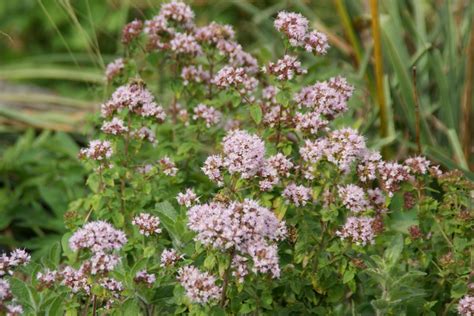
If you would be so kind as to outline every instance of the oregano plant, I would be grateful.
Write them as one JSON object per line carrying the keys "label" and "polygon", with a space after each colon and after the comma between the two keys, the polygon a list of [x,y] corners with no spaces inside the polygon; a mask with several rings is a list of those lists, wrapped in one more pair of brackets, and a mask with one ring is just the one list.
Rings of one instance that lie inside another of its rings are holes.
{"label": "oregano plant", "polygon": [[216,23],[196,25],[192,9],[182,1],[163,3],[157,15],[145,21],[135,20],[123,27],[123,56],[107,65],[106,74],[110,96],[101,106],[96,137],[78,154],[91,171],[86,183],[91,193],[87,197],[72,202],[64,222],[69,231],[59,244],[52,245],[49,255],[32,262],[22,249],[0,257],[0,310],[9,315],[156,315],[179,314],[202,315],[438,315],[474,313],[473,252],[473,184],[456,171],[441,172],[441,168],[419,154],[400,161],[385,161],[379,152],[368,147],[365,137],[349,124],[347,113],[354,87],[341,75],[310,83],[304,61],[320,58],[329,50],[327,35],[313,29],[302,14],[282,11],[274,18],[275,36],[281,36],[283,54],[275,60],[253,57],[236,41],[233,26]]}

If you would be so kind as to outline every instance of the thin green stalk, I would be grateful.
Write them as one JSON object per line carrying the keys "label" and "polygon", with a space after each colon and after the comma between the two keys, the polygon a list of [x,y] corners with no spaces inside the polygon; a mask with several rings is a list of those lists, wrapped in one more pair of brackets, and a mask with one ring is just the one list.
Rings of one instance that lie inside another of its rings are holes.
{"label": "thin green stalk", "polygon": [[422,154],[422,148],[420,138],[420,108],[418,95],[417,90],[417,76],[416,67],[412,67],[413,83],[413,92],[415,103],[415,131],[418,154]]}
{"label": "thin green stalk", "polygon": [[383,77],[384,75],[383,70],[383,66],[382,51],[380,30],[379,15],[379,7],[378,0],[370,0],[371,16],[371,23],[374,46],[375,79],[376,81],[376,91],[377,101],[379,106],[380,126],[380,134],[382,138],[386,138],[388,135],[388,130],[387,115],[384,92]]}
{"label": "thin green stalk", "polygon": [[361,45],[357,37],[354,29],[352,26],[351,19],[347,11],[343,0],[334,0],[337,11],[339,15],[345,32],[352,46],[355,59],[357,65],[359,65],[362,59],[362,50]]}

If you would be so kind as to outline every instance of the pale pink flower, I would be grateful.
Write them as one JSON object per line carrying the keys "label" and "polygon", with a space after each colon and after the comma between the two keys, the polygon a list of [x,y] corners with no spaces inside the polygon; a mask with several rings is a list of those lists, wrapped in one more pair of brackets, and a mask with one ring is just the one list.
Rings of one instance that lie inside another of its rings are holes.
{"label": "pale pink flower", "polygon": [[291,184],[287,185],[283,192],[283,196],[290,202],[294,204],[298,207],[301,206],[305,206],[308,202],[311,203],[312,201],[312,193],[311,189],[306,187],[302,185],[297,185],[294,183],[289,183]]}
{"label": "pale pink flower", "polygon": [[137,272],[134,278],[134,281],[137,283],[143,283],[147,285],[148,287],[152,287],[156,280],[156,276],[153,274],[147,273],[147,271],[146,270],[142,270]]}
{"label": "pale pink flower", "polygon": [[457,308],[459,315],[464,316],[473,316],[474,314],[474,296],[469,295],[465,295],[459,300]]}
{"label": "pale pink flower", "polygon": [[193,203],[198,202],[199,199],[192,189],[189,189],[188,187],[184,193],[182,192],[178,193],[177,197],[176,198],[178,202],[178,204],[183,205],[187,206],[185,207],[190,207]]}
{"label": "pale pink flower", "polygon": [[105,133],[115,135],[120,135],[125,133],[128,131],[128,127],[124,124],[123,120],[120,119],[116,117],[114,117],[111,121],[105,122],[103,124],[101,128],[101,130]]}
{"label": "pale pink flower", "polygon": [[146,213],[140,213],[139,215],[135,216],[133,220],[132,219],[132,224],[138,227],[140,233],[143,235],[147,236],[159,234],[162,231],[160,227],[160,221],[159,217],[151,215],[152,214]]}
{"label": "pale pink flower", "polygon": [[106,66],[106,69],[105,74],[108,81],[111,81],[122,72],[125,67],[124,59],[122,58],[118,58],[113,61]]}
{"label": "pale pink flower", "polygon": [[369,217],[349,217],[344,225],[341,230],[335,233],[342,239],[347,239],[356,244],[364,246],[368,244],[374,244],[375,232],[373,228],[374,219]]}
{"label": "pale pink flower", "polygon": [[203,120],[208,128],[219,123],[222,117],[222,113],[214,108],[210,106],[209,107],[203,104],[198,104],[193,110],[194,112],[193,119],[196,120],[200,119]]}
{"label": "pale pink flower", "polygon": [[345,207],[352,211],[352,212],[357,213],[367,210],[369,207],[369,202],[365,193],[363,189],[359,186],[352,184],[343,186],[341,185],[338,186],[338,193]]}
{"label": "pale pink flower", "polygon": [[307,70],[301,67],[301,62],[297,60],[295,56],[286,55],[281,59],[279,59],[276,63],[270,62],[264,69],[265,72],[275,76],[279,80],[283,81],[285,80],[289,80],[293,79],[296,75],[306,74]]}
{"label": "pale pink flower", "polygon": [[301,46],[307,32],[309,23],[307,19],[302,15],[298,13],[282,11],[278,13],[277,17],[274,22],[275,28],[280,32],[284,34],[288,37],[289,41],[292,46]]}
{"label": "pale pink flower", "polygon": [[167,267],[174,266],[176,263],[184,258],[184,255],[180,254],[174,249],[166,249],[162,252],[160,262],[160,267]]}
{"label": "pale pink flower", "polygon": [[215,277],[206,272],[202,272],[193,266],[187,266],[179,269],[177,278],[186,291],[186,295],[192,302],[200,304],[204,304],[210,301],[219,299],[222,289],[217,286]]}
{"label": "pale pink flower", "polygon": [[110,224],[104,221],[94,221],[86,224],[74,233],[69,240],[69,246],[73,251],[77,251],[81,249],[90,249],[93,253],[121,249],[127,241],[125,234],[121,231],[116,229]]}

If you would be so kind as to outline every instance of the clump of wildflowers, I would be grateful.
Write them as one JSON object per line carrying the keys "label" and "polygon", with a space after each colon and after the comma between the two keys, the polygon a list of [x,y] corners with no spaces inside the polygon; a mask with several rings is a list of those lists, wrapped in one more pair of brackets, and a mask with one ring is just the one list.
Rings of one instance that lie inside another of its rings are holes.
{"label": "clump of wildflowers", "polygon": [[185,207],[190,207],[193,203],[197,202],[199,199],[192,189],[189,189],[188,187],[184,193],[182,192],[178,193],[178,195],[176,198],[178,202],[178,204],[183,205],[187,206]]}
{"label": "clump of wildflowers", "polygon": [[459,315],[466,316],[470,316],[474,315],[474,296],[466,295],[462,297],[458,304],[457,308]]}
{"label": "clump of wildflowers", "polygon": [[143,22],[139,20],[134,20],[126,25],[123,29],[122,34],[122,42],[124,45],[128,45],[130,43],[136,38],[139,36],[143,28]]}
{"label": "clump of wildflowers", "polygon": [[365,245],[374,243],[375,231],[373,227],[374,219],[369,217],[348,217],[343,227],[335,233],[342,239],[347,239],[359,245],[365,246]]}
{"label": "clump of wildflowers", "polygon": [[203,120],[208,128],[219,123],[221,119],[222,115],[222,113],[212,107],[209,107],[203,104],[199,104],[194,108],[194,112],[193,119],[196,120]]}
{"label": "clump of wildflowers", "polygon": [[229,204],[215,203],[215,202],[193,206],[188,212],[188,216],[189,220],[188,224],[189,228],[197,233],[196,240],[207,245],[211,245],[215,248],[225,250],[232,248],[242,253],[250,255],[254,261],[254,265],[258,271],[271,271],[276,278],[279,274],[278,257],[272,241],[276,241],[285,237],[286,230],[283,230],[284,224],[279,221],[272,212],[250,199],[246,199],[243,203],[233,202]]}
{"label": "clump of wildflowers", "polygon": [[99,161],[103,161],[111,158],[113,151],[111,142],[106,140],[94,140],[90,142],[88,147],[80,150],[79,156],[88,159]]}
{"label": "clump of wildflowers", "polygon": [[174,249],[166,249],[162,252],[161,257],[161,262],[160,266],[163,267],[168,267],[173,266],[179,261],[184,258],[184,255],[180,254]]}
{"label": "clump of wildflowers", "polygon": [[309,202],[311,202],[312,198],[312,196],[311,189],[306,187],[302,185],[297,185],[294,183],[290,183],[285,189],[283,192],[283,195],[287,200],[291,202],[297,206],[304,206]]}
{"label": "clump of wildflowers", "polygon": [[153,274],[148,273],[146,270],[142,270],[138,272],[137,272],[134,278],[134,281],[137,283],[143,283],[147,285],[148,287],[152,287],[156,280],[156,276]]}
{"label": "clump of wildflowers", "polygon": [[338,192],[340,197],[345,207],[352,211],[352,212],[357,213],[361,212],[365,210],[369,207],[369,203],[366,196],[365,192],[362,188],[352,184],[344,186],[338,186]]}
{"label": "clump of wildflowers", "polygon": [[270,62],[264,70],[270,74],[275,76],[279,80],[283,81],[284,80],[291,80],[297,75],[305,74],[308,70],[301,68],[301,62],[297,60],[295,56],[286,55],[281,59],[279,59],[276,63]]}
{"label": "clump of wildflowers", "polygon": [[222,289],[216,285],[216,278],[208,273],[199,271],[196,267],[192,266],[187,266],[182,268],[178,272],[178,279],[181,284],[185,289],[186,295],[192,302],[200,304],[204,304],[212,300],[216,300],[220,297]]}
{"label": "clump of wildflowers", "polygon": [[135,217],[132,221],[132,224],[138,227],[139,231],[142,235],[149,236],[159,234],[161,233],[160,223],[160,219],[156,216],[154,216],[148,213],[141,213]]}
{"label": "clump of wildflowers", "polygon": [[120,250],[127,241],[125,234],[121,231],[116,229],[110,224],[104,221],[95,221],[88,223],[74,233],[69,240],[69,246],[73,251],[77,251],[80,249],[89,249],[95,253],[114,250]]}
{"label": "clump of wildflowers", "polygon": [[105,74],[108,81],[111,81],[116,77],[121,74],[125,67],[124,59],[122,58],[117,58],[117,59],[113,61],[106,66],[106,69]]}
{"label": "clump of wildflowers", "polygon": [[102,131],[107,134],[118,135],[124,134],[124,133],[128,132],[128,128],[121,119],[117,118],[113,118],[112,120],[108,122],[104,122],[101,128]]}
{"label": "clump of wildflowers", "polygon": [[159,163],[162,171],[165,175],[173,177],[177,175],[178,169],[173,161],[167,156],[165,156],[159,160]]}

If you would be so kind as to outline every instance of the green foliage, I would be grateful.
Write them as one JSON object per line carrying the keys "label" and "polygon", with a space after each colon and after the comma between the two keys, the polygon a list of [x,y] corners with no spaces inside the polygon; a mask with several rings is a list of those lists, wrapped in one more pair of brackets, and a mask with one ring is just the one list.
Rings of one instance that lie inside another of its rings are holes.
{"label": "green foliage", "polygon": [[74,140],[66,134],[45,132],[37,136],[30,130],[20,137],[13,146],[7,148],[1,153],[0,164],[0,193],[1,197],[0,218],[0,229],[5,232],[2,237],[1,244],[5,247],[27,247],[35,252],[39,256],[44,256],[47,249],[53,242],[60,239],[65,230],[63,222],[64,215],[68,209],[69,202],[85,194],[83,183],[85,171],[76,158],[78,147]]}

